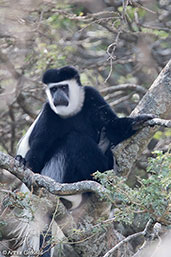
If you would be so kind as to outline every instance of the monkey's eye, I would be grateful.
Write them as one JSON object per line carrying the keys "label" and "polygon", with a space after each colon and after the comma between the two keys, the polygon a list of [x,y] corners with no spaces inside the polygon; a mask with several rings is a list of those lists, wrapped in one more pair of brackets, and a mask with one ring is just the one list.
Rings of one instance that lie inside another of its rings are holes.
{"label": "monkey's eye", "polygon": [[65,85],[61,85],[58,87],[62,90],[67,94],[68,94],[68,89],[69,91],[68,84],[63,84]]}
{"label": "monkey's eye", "polygon": [[58,87],[64,91],[68,88],[68,85],[66,84],[62,85],[61,85]]}
{"label": "monkey's eye", "polygon": [[51,93],[55,93],[57,89],[56,87],[51,87],[53,88],[50,88]]}

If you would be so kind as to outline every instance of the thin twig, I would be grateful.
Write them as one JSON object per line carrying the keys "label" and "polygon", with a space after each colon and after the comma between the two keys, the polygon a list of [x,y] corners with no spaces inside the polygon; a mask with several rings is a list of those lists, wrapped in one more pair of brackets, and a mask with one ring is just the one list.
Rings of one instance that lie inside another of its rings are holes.
{"label": "thin twig", "polygon": [[143,249],[145,249],[145,248],[147,245],[147,240],[145,240],[143,244],[138,250],[132,257],[137,257],[141,254]]}
{"label": "thin twig", "polygon": [[145,236],[149,227],[151,224],[152,220],[150,219],[147,223],[144,230],[142,232],[138,232],[127,237],[121,241],[106,253],[103,257],[108,257],[115,251],[124,244],[130,241],[130,240],[139,236]]}
{"label": "thin twig", "polygon": [[130,99],[133,95],[133,93],[130,94],[126,96],[121,97],[121,98],[111,102],[110,105],[111,107],[112,105],[112,107],[117,105],[121,103]]}
{"label": "thin twig", "polygon": [[117,85],[109,87],[103,88],[105,89],[100,90],[101,93],[110,93],[122,90],[133,90],[140,93],[144,94],[146,93],[146,89],[143,87],[139,85],[131,84],[120,84],[122,85]]}
{"label": "thin twig", "polygon": [[132,4],[132,5],[145,10],[145,11],[149,12],[153,14],[156,14],[156,12],[144,6],[139,3],[132,0],[129,0],[130,4]]}
{"label": "thin twig", "polygon": [[154,119],[147,121],[146,121],[144,125],[148,125],[153,126],[158,125],[156,126],[161,126],[169,128],[171,128],[171,120],[166,120],[158,118],[154,118]]}
{"label": "thin twig", "polygon": [[[111,44],[108,46],[107,50],[107,54],[109,55],[108,59],[110,62],[110,70],[108,75],[105,81],[104,82],[106,83],[110,77],[112,73],[113,69],[113,60],[117,59],[116,58],[116,56],[114,56],[115,51],[119,41],[119,37],[121,33],[121,30],[119,29],[117,34],[116,37],[115,41]],[[112,48],[112,52],[110,53],[111,48]]]}
{"label": "thin twig", "polygon": [[[59,205],[59,199],[57,199],[56,207],[55,208],[55,212],[54,210],[53,215],[49,225],[46,232],[43,236],[43,240],[42,245],[39,251],[40,252],[44,251],[43,252],[43,254],[44,254],[50,250],[52,247],[53,249],[52,242],[49,242],[49,239],[46,243],[46,238],[47,238],[49,233],[51,232],[53,223],[55,221],[55,217],[57,213]],[[47,247],[48,245],[48,249],[46,250],[43,249]],[[36,255],[36,257],[40,256],[38,255],[40,254]]]}

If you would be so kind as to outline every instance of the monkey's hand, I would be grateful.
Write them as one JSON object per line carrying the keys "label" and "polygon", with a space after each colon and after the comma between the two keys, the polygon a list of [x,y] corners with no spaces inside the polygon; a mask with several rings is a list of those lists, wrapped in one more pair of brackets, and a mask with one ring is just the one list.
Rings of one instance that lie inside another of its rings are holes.
{"label": "monkey's hand", "polygon": [[24,158],[20,155],[16,155],[15,160],[17,160],[18,161],[20,166],[25,168],[26,166],[26,159]]}
{"label": "monkey's hand", "polygon": [[156,118],[156,116],[152,114],[141,114],[143,115],[139,115],[135,117],[133,122],[132,125],[132,129],[134,130],[138,130],[147,126],[151,126],[146,123],[147,121],[152,119],[155,118]]}

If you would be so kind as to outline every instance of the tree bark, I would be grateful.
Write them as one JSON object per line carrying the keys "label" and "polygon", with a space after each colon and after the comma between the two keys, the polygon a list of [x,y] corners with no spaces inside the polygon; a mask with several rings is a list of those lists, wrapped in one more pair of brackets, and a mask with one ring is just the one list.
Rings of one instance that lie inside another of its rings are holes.
{"label": "tree bark", "polygon": [[[140,102],[136,107],[131,114],[131,116],[134,116],[145,113],[148,114],[148,113],[153,114],[163,119],[167,119],[171,113],[171,59],[154,82]],[[123,175],[127,175],[131,170],[135,162],[141,155],[143,151],[156,131],[158,130],[158,126],[154,127],[145,127],[134,136],[126,141],[118,145],[113,151],[117,161],[118,167],[119,165],[118,171]]]}

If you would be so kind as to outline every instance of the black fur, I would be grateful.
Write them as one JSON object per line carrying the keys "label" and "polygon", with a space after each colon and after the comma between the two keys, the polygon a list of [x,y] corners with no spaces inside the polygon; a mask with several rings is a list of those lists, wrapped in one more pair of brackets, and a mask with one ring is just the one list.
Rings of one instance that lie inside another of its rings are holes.
{"label": "black fur", "polygon": [[69,66],[65,66],[65,67],[58,69],[50,69],[45,72],[42,79],[42,82],[46,84],[51,83],[55,83],[66,80],[74,79],[79,83],[77,84],[81,85],[80,78],[80,77],[77,70],[74,68]]}
{"label": "black fur", "polygon": [[[49,176],[57,181],[62,183],[67,182],[74,182],[88,179],[92,179],[92,173],[98,170],[102,172],[113,168],[113,160],[110,148],[118,144],[133,135],[136,131],[132,128],[136,121],[140,119],[141,115],[136,118],[118,118],[109,106],[95,89],[91,87],[84,87],[85,93],[85,100],[81,111],[74,116],[66,118],[62,118],[51,110],[49,103],[45,104],[43,111],[30,136],[29,140],[30,148],[25,158],[28,166],[35,172],[44,174]],[[105,154],[100,150],[98,146],[100,134],[103,127],[106,129],[106,136],[109,140],[110,144]],[[58,153],[63,154],[64,158],[64,169],[58,167],[58,163],[57,159]],[[50,165],[43,169],[43,167],[48,163]]]}

